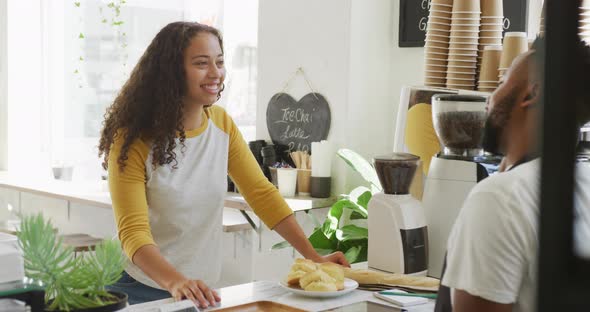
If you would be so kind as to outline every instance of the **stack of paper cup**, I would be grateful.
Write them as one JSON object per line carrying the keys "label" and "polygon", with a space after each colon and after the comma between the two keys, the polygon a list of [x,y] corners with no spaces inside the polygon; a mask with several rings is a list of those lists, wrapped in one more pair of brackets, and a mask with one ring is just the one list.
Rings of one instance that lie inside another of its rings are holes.
{"label": "stack of paper cup", "polygon": [[482,12],[478,53],[478,71],[480,69],[485,45],[486,46],[502,46],[503,21],[504,19],[503,10],[503,0],[481,0]]}
{"label": "stack of paper cup", "polygon": [[428,18],[425,46],[425,85],[432,87],[445,87],[446,83],[446,73],[450,28],[450,22],[453,0],[431,0],[429,20]]}
{"label": "stack of paper cup", "polygon": [[498,79],[499,71],[499,65],[502,52],[502,46],[486,46],[484,49],[481,70],[479,74],[478,87],[478,91],[487,92],[493,92],[497,88],[499,83]]}
{"label": "stack of paper cup", "polygon": [[511,65],[514,59],[519,55],[528,51],[528,41],[526,32],[507,32],[504,37],[502,54],[501,56],[499,68],[499,74],[498,78],[501,81],[506,71]]}
{"label": "stack of paper cup", "polygon": [[451,21],[450,38],[446,86],[453,89],[475,90],[477,54],[478,46],[481,11],[480,1],[466,0],[455,0],[453,4]]}
{"label": "stack of paper cup", "polygon": [[580,8],[580,20],[579,24],[580,30],[580,38],[588,44],[590,44],[590,0],[584,0],[582,1],[582,5]]}

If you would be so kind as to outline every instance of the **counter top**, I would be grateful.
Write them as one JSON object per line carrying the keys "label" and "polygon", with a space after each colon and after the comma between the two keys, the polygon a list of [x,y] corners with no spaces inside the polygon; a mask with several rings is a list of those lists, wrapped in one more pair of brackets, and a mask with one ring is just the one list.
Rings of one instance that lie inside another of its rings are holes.
{"label": "counter top", "polygon": [[[104,208],[111,209],[112,203],[107,183],[106,181],[88,182],[76,182],[48,179],[43,179],[26,177],[20,177],[16,174],[11,173],[4,171],[0,171],[0,187],[14,189],[18,191],[31,193],[65,200]],[[319,208],[329,207],[336,201],[336,197],[324,198],[314,198],[307,196],[298,196],[285,199],[290,208],[296,212]],[[238,193],[228,192],[225,201],[225,207],[243,210],[252,210],[243,197]]]}
{"label": "counter top", "polygon": [[[218,306],[200,311],[212,311],[248,303],[259,301],[271,301],[309,311],[321,311],[359,302],[370,301],[392,306],[392,305],[373,296],[372,292],[360,290],[356,290],[340,297],[330,298],[309,298],[296,295],[281,287],[278,283],[270,281],[258,281],[256,282],[222,288],[218,290],[222,300]],[[161,305],[172,302],[171,298],[162,300],[129,306],[127,312],[158,312]],[[432,300],[427,304],[412,308],[412,312],[430,312],[434,311],[434,301]]]}
{"label": "counter top", "polygon": [[[285,200],[291,209],[295,212],[300,211],[304,211],[312,209],[329,207],[337,200],[334,196],[327,198],[315,198],[308,196],[302,196],[298,195],[294,197],[289,197],[285,198]],[[225,201],[225,207],[233,208],[243,210],[252,210],[248,204],[240,193],[228,192]]]}
{"label": "counter top", "polygon": [[112,205],[110,194],[106,188],[106,181],[96,182],[74,182],[50,179],[45,179],[25,177],[21,177],[15,174],[4,171],[0,171],[0,187],[4,187],[9,189],[13,189],[21,192],[25,192],[61,199],[68,201],[95,206],[103,208],[111,209]]}

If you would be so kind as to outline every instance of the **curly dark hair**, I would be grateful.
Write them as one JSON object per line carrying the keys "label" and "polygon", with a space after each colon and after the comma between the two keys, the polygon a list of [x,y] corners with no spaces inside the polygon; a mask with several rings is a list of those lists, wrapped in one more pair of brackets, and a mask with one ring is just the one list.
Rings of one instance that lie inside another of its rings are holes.
{"label": "curly dark hair", "polygon": [[[128,158],[128,152],[131,144],[138,138],[148,138],[152,145],[153,155],[152,163],[154,167],[175,162],[173,168],[177,165],[175,149],[176,145],[175,139],[178,133],[180,142],[183,147],[186,139],[183,123],[183,97],[187,92],[186,73],[184,67],[184,52],[189,45],[192,38],[203,31],[217,36],[223,53],[222,36],[218,30],[212,27],[194,22],[173,22],[161,29],[150,44],[131,73],[130,77],[124,85],[111,106],[107,108],[104,118],[103,127],[99,144],[99,157],[104,155],[102,166],[107,169],[111,146],[119,134],[125,138],[117,161],[122,171]],[[222,94],[220,90],[218,97]]]}

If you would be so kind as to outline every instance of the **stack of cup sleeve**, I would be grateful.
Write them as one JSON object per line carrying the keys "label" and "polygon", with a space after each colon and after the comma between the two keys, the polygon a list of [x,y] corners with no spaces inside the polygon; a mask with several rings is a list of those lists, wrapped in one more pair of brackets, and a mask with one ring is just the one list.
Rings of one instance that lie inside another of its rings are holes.
{"label": "stack of cup sleeve", "polygon": [[446,87],[446,73],[448,54],[450,30],[450,25],[453,0],[432,0],[430,6],[430,11],[426,30],[425,49],[425,85],[431,87]]}
{"label": "stack of cup sleeve", "polygon": [[[486,46],[493,46],[497,47],[502,45],[502,41],[504,28],[504,21],[503,0],[485,0],[481,2],[482,15],[481,19],[479,43],[478,49],[477,68],[476,70],[479,78],[483,59],[483,54]],[[493,80],[497,80],[497,76],[496,78]]]}
{"label": "stack of cup sleeve", "polygon": [[454,0],[452,10],[449,51],[446,82],[447,88],[469,90],[475,90],[477,60],[477,56],[481,16],[481,8],[480,1],[466,0]]}

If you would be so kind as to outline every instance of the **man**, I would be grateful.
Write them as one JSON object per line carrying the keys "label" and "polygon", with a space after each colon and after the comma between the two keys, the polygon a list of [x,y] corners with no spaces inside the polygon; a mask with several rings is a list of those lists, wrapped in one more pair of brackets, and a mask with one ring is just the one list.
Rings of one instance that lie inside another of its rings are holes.
{"label": "man", "polygon": [[[491,97],[488,105],[489,115],[486,125],[484,144],[486,151],[503,153],[507,167],[507,172],[497,174],[488,178],[477,185],[466,199],[449,238],[444,271],[436,311],[473,312],[535,311],[537,280],[537,269],[540,169],[539,150],[537,136],[541,129],[540,119],[541,115],[540,98],[543,74],[543,61],[538,51],[544,47],[544,39],[537,39],[530,51],[517,58],[506,74],[504,81]],[[576,189],[575,204],[577,211],[575,240],[577,249],[590,241],[590,195],[590,163],[576,165]],[[575,106],[578,124],[582,125],[590,119],[590,93],[587,88],[578,88],[580,93],[575,103],[559,103]],[[580,46],[582,57],[578,68],[585,82],[590,81],[590,52],[588,46]],[[576,79],[572,79],[572,83],[583,84]]]}

